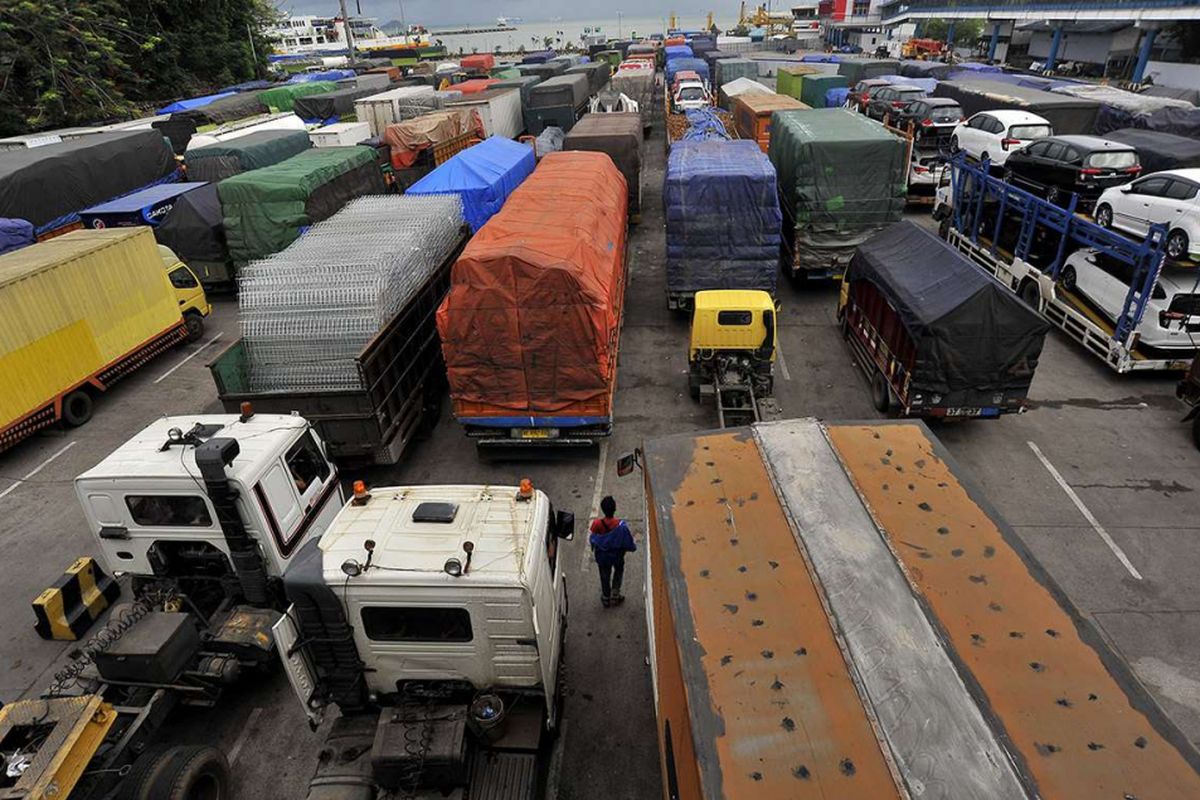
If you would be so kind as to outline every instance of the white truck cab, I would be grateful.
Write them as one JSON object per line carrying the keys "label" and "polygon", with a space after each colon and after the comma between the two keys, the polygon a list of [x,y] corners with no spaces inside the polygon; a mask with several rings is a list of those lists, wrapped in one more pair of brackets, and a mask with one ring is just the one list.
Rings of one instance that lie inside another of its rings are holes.
{"label": "white truck cab", "polygon": [[[343,497],[336,469],[327,458],[322,442],[306,420],[294,415],[256,414],[246,408],[243,415],[207,414],[167,417],[155,421],[75,480],[76,492],[105,562],[113,572],[148,578],[238,578],[257,561],[262,574],[255,585],[281,577],[293,553],[307,540],[322,535],[342,505]],[[246,596],[249,603],[272,605],[268,598]]]}

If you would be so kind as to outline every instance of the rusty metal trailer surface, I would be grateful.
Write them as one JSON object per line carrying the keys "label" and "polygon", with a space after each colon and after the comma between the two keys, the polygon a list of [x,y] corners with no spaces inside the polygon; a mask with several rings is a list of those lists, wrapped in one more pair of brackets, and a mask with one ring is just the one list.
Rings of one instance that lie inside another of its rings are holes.
{"label": "rusty metal trailer surface", "polygon": [[738,429],[672,436],[648,442],[644,455],[648,535],[647,610],[666,798],[774,798],[972,800],[1200,798],[1200,755],[979,495],[922,423],[903,421],[862,424],[790,420]]}

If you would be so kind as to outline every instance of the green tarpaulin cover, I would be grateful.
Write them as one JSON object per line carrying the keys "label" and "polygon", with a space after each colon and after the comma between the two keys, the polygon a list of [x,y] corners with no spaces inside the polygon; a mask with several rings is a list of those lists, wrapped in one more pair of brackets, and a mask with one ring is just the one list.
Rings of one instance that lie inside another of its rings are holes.
{"label": "green tarpaulin cover", "polygon": [[185,157],[189,178],[194,181],[216,182],[240,173],[276,164],[302,152],[312,147],[309,135],[305,130],[270,130],[248,134],[228,141],[196,148],[187,152]]}
{"label": "green tarpaulin cover", "polygon": [[385,184],[373,150],[368,147],[347,147],[314,148],[274,165],[242,173],[217,184],[223,211],[225,232],[231,258],[239,264],[278,252],[297,238],[303,228],[328,217],[341,208],[348,200],[362,195],[384,193]]}
{"label": "green tarpaulin cover", "polygon": [[800,100],[814,109],[825,108],[826,92],[831,89],[848,87],[847,77],[839,75],[807,75],[803,77]]}
{"label": "green tarpaulin cover", "polygon": [[843,109],[779,110],[772,114],[769,156],[776,169],[787,240],[793,240],[798,262],[803,268],[826,269],[833,260],[847,260],[856,247],[876,231],[902,218],[907,179],[906,143],[864,115]]}
{"label": "green tarpaulin cover", "polygon": [[259,99],[268,106],[277,111],[292,111],[295,99],[299,97],[330,92],[337,88],[336,83],[331,81],[313,81],[301,83],[283,85],[259,93]]}

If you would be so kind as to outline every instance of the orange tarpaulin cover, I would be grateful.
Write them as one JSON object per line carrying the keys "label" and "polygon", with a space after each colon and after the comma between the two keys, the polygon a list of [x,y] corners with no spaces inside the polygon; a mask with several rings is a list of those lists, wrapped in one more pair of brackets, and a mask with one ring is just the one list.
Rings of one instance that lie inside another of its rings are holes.
{"label": "orange tarpaulin cover", "polygon": [[499,82],[499,79],[481,78],[464,81],[456,84],[452,84],[450,88],[453,90],[461,91],[464,95],[473,94],[480,92]]}
{"label": "orange tarpaulin cover", "polygon": [[626,210],[626,181],[607,154],[575,151],[549,153],[502,207],[472,238],[453,267],[451,288],[437,314],[456,418],[518,415],[609,416],[615,376],[619,329],[625,282]]}
{"label": "orange tarpaulin cover", "polygon": [[491,54],[473,54],[462,57],[459,61],[461,68],[465,70],[468,69],[491,70],[495,67],[495,57]]}
{"label": "orange tarpaulin cover", "polygon": [[471,110],[449,110],[425,114],[403,122],[390,124],[385,129],[383,138],[390,148],[391,161],[394,168],[401,169],[411,166],[421,151],[435,146],[476,127],[476,120]]}

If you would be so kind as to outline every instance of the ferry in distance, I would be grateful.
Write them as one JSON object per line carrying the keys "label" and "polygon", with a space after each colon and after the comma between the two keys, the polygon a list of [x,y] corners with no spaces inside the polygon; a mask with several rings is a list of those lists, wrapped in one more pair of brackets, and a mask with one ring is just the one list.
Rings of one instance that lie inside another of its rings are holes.
{"label": "ferry in distance", "polygon": [[519,17],[513,17],[501,16],[496,18],[496,22],[500,27],[513,28],[517,27],[519,24],[523,23],[523,18]]}

